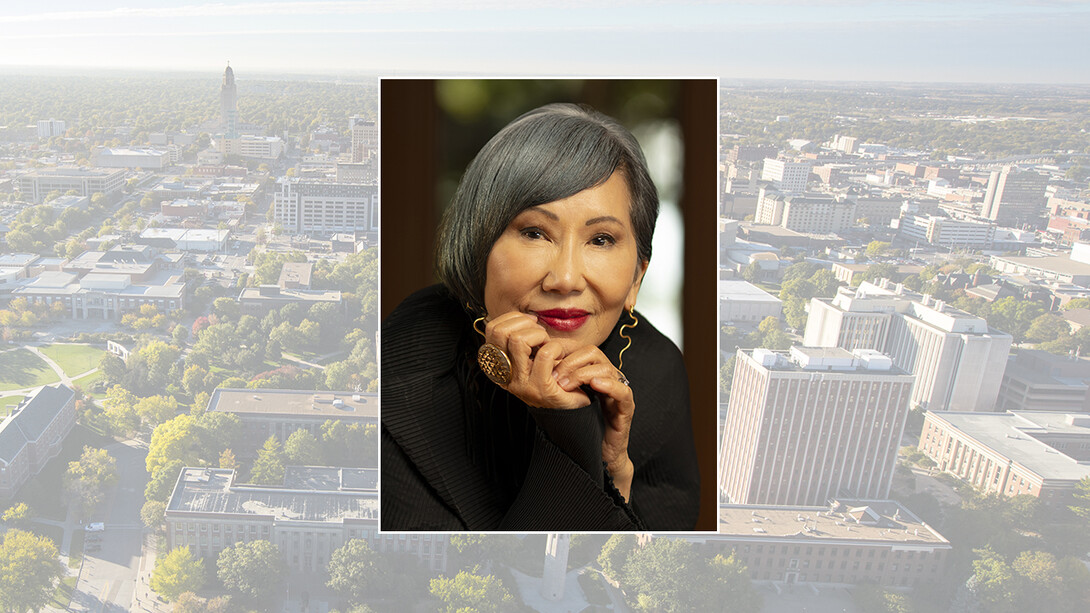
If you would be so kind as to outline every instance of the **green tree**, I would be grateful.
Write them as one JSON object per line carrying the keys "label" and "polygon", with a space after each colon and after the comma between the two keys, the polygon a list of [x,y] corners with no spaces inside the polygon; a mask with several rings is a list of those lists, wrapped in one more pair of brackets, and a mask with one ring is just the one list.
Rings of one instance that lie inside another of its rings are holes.
{"label": "green tree", "polygon": [[63,572],[63,567],[58,558],[57,548],[51,539],[21,530],[15,529],[5,533],[0,544],[0,594],[0,610],[20,612],[29,610],[38,611],[52,599],[55,584]]}
{"label": "green tree", "polygon": [[205,572],[202,560],[193,556],[188,547],[172,549],[168,554],[157,557],[154,569],[149,584],[151,588],[169,602],[175,600],[184,592],[194,592],[200,589],[204,582]]}
{"label": "green tree", "polygon": [[327,568],[330,578],[327,585],[354,603],[362,601],[365,597],[381,590],[386,581],[384,566],[379,555],[370,548],[364,539],[352,539],[333,552]]}
{"label": "green tree", "polygon": [[170,419],[177,415],[178,407],[178,403],[173,396],[156,395],[141,399],[135,404],[135,411],[143,423],[153,427]]}
{"label": "green tree", "polygon": [[145,488],[144,496],[146,500],[153,500],[160,501],[165,503],[169,498],[175,485],[181,470],[186,464],[180,460],[172,460],[159,466],[151,476]]}
{"label": "green tree", "polygon": [[625,565],[636,546],[635,536],[631,534],[614,534],[606,541],[597,559],[598,564],[606,576],[615,580],[620,580]]}
{"label": "green tree", "polygon": [[175,601],[172,609],[172,613],[231,613],[237,610],[233,605],[229,596],[221,596],[210,599],[205,599],[198,596],[192,592],[183,592]]}
{"label": "green tree", "polygon": [[872,240],[867,246],[865,252],[866,256],[870,258],[880,257],[886,254],[891,247],[891,243],[877,240]]}
{"label": "green tree", "polygon": [[1032,321],[1025,334],[1025,340],[1034,343],[1042,343],[1068,337],[1070,334],[1070,326],[1062,317],[1050,313],[1046,313],[1039,316]]}
{"label": "green tree", "polygon": [[729,397],[732,388],[733,376],[736,365],[737,355],[733,355],[726,360],[720,369],[720,390],[725,397]]}
{"label": "green tree", "polygon": [[1090,477],[1085,477],[1076,484],[1072,494],[1073,502],[1068,508],[1074,513],[1086,521],[1087,525],[1090,526]]}
{"label": "green tree", "polygon": [[250,479],[250,483],[271,485],[283,483],[284,475],[284,455],[282,447],[278,439],[274,436],[270,436],[259,451],[252,467]]}
{"label": "green tree", "polygon": [[716,610],[724,603],[730,603],[730,610],[734,613],[758,613],[762,607],[762,597],[753,586],[748,570],[742,561],[732,552],[727,558],[718,555],[708,562],[706,571],[708,575],[707,589],[704,593],[707,599],[702,608],[704,610]]}
{"label": "green tree", "polygon": [[624,566],[623,581],[629,594],[636,594],[639,609],[669,612],[700,610],[703,574],[700,569],[706,565],[690,542],[674,539],[658,538],[633,552]]}
{"label": "green tree", "polygon": [[972,563],[973,572],[972,581],[976,595],[987,611],[998,613],[1013,613],[1017,610],[1015,599],[1017,592],[1014,571],[1004,558],[990,547],[974,550],[977,557]]}
{"label": "green tree", "polygon": [[190,415],[184,414],[159,424],[153,431],[146,459],[146,469],[154,477],[160,467],[171,462],[177,461],[185,465],[195,466],[200,464],[200,442],[197,431],[197,419]]}
{"label": "green tree", "polygon": [[159,500],[148,500],[142,507],[140,513],[141,519],[146,527],[154,529],[162,525],[165,520],[165,515],[166,503]]}
{"label": "green tree", "polygon": [[511,610],[515,605],[515,600],[503,585],[501,581],[493,575],[479,575],[461,571],[453,578],[440,577],[430,580],[430,593],[445,604],[447,613],[458,613],[472,611],[479,613],[497,613]]}
{"label": "green tree", "polygon": [[106,397],[102,402],[104,413],[113,432],[124,435],[135,433],[139,427],[140,419],[135,409],[137,397],[121,385],[113,385],[107,391]]}
{"label": "green tree", "polygon": [[321,462],[321,449],[317,438],[306,429],[299,429],[289,435],[284,445],[284,454],[287,462],[294,465],[312,466],[317,465]]}
{"label": "green tree", "polygon": [[6,509],[0,518],[6,523],[18,528],[23,528],[29,525],[33,516],[31,508],[24,502],[20,502]]}
{"label": "green tree", "polygon": [[89,446],[85,446],[79,460],[70,462],[64,477],[63,484],[66,499],[75,508],[77,513],[85,517],[89,515],[103,500],[107,489],[117,482],[116,460],[103,449],[95,449]]}
{"label": "green tree", "polygon": [[217,561],[217,576],[226,588],[253,600],[269,600],[278,594],[277,586],[283,581],[287,569],[279,549],[266,539],[247,542],[240,542],[221,551]]}

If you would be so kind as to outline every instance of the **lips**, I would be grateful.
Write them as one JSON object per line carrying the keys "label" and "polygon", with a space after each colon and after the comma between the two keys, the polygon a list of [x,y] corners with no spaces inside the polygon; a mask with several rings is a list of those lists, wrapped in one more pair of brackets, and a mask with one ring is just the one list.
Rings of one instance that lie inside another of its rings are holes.
{"label": "lips", "polygon": [[539,322],[561,332],[565,332],[577,330],[589,319],[589,313],[580,309],[550,309],[546,310],[536,311]]}

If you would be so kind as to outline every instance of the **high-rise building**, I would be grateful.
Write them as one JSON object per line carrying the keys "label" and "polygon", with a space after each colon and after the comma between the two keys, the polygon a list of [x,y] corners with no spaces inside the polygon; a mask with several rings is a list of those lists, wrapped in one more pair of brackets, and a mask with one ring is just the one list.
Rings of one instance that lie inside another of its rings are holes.
{"label": "high-rise building", "polygon": [[761,180],[770,181],[777,190],[790,193],[804,193],[811,168],[811,161],[792,161],[769,158],[764,159]]}
{"label": "high-rise building", "polygon": [[220,96],[221,102],[221,113],[224,131],[225,138],[236,138],[238,135],[238,116],[237,101],[238,97],[234,74],[232,68],[228,65],[224,72],[221,88]]}
{"label": "high-rise building", "polygon": [[806,233],[829,233],[838,231],[852,226],[854,222],[854,202],[823,195],[787,195],[773,191],[761,189],[754,221],[759,224],[776,225],[795,231]]}
{"label": "high-rise building", "polygon": [[37,123],[37,129],[38,137],[42,139],[47,139],[52,137],[64,135],[66,128],[66,122],[63,120],[50,119],[46,120],[39,120]]}
{"label": "high-rise building", "polygon": [[891,359],[878,352],[862,350],[852,353],[840,348],[792,347],[788,355],[764,349],[738,351],[719,459],[720,488],[732,504],[821,505],[835,497],[886,498],[889,493],[900,440],[908,412],[914,377],[895,367]]}
{"label": "high-rise building", "polygon": [[1022,171],[1012,165],[999,170],[991,172],[982,208],[983,216],[1005,226],[1021,226],[1026,224],[1040,226],[1046,213],[1046,189],[1048,181],[1047,175],[1031,171]]}
{"label": "high-rise building", "polygon": [[914,406],[932,410],[992,411],[996,402],[1012,339],[1009,334],[990,328],[985,320],[932,299],[906,290],[898,285],[864,283],[857,289],[842,288],[832,300],[812,298],[804,338],[805,345],[878,350],[890,356],[897,367],[916,375],[916,384],[911,397]]}
{"label": "high-rise building", "polygon": [[357,163],[369,159],[377,153],[378,147],[378,129],[375,121],[358,116],[352,116],[350,120],[350,124],[352,143],[352,162]]}
{"label": "high-rise building", "polygon": [[280,181],[279,188],[273,195],[274,219],[290,232],[305,233],[373,232],[378,230],[378,193],[376,184],[346,183],[285,179]]}

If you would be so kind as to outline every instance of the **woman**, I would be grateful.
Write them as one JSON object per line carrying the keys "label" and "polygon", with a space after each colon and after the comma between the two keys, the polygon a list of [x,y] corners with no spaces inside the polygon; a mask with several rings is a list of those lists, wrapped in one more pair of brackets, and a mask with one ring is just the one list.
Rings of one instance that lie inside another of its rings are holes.
{"label": "woman", "polygon": [[639,145],[628,131],[610,117],[572,105],[548,105],[520,116],[487,143],[466,171],[442,223],[436,260],[442,285],[424,289],[405,300],[382,324],[382,458],[381,525],[383,530],[692,530],[698,510],[698,475],[689,417],[687,378],[678,349],[633,310],[650,254],[659,201]]}

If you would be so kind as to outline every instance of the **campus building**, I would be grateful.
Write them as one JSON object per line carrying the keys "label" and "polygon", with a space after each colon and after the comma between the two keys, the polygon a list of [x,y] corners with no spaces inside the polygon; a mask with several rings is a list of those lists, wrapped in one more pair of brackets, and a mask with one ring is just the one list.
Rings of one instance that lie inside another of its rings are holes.
{"label": "campus building", "polygon": [[1048,176],[1037,172],[1021,170],[1014,166],[1008,166],[990,173],[982,208],[983,216],[1005,226],[1018,227],[1025,225],[1039,226],[1046,214],[1046,190],[1048,183]]}
{"label": "campus building", "polygon": [[64,440],[75,424],[76,419],[75,402],[75,392],[66,385],[44,386],[12,408],[10,414],[0,421],[0,500],[12,497],[26,481],[39,473],[48,461],[59,453]]}
{"label": "campus building", "polygon": [[681,537],[708,548],[710,554],[735,555],[745,564],[754,582],[770,584],[807,584],[817,587],[849,587],[866,581],[890,588],[917,588],[942,579],[953,550],[950,542],[938,532],[895,501],[835,499],[823,506],[724,505],[720,506],[718,534]]}
{"label": "campus building", "polygon": [[792,347],[788,354],[758,348],[750,352],[738,351],[719,459],[720,489],[733,504],[820,505],[835,497],[884,498],[889,495],[900,440],[908,412],[913,376],[893,367],[891,359],[875,351],[858,350],[854,354],[840,348]]}
{"label": "campus building", "polygon": [[801,233],[832,233],[854,226],[854,202],[823,195],[788,195],[762,189],[754,219],[755,223],[778,226]]}
{"label": "campus building", "polygon": [[925,415],[925,421],[918,448],[936,462],[938,469],[949,472],[985,492],[1007,496],[1030,495],[1039,498],[1046,505],[1067,505],[1071,500],[1072,492],[1079,481],[1090,476],[1090,415],[1056,412],[956,413],[952,412],[936,413],[928,411]]}
{"label": "campus building", "polygon": [[810,161],[793,161],[769,158],[765,158],[763,162],[761,180],[770,182],[777,191],[792,193],[801,193],[806,191],[806,186],[812,165]]}
{"label": "campus building", "polygon": [[759,323],[767,317],[780,317],[782,310],[782,300],[746,281],[738,279],[724,279],[719,281],[719,321],[735,323]]}
{"label": "campus building", "polygon": [[244,389],[216,388],[210,399],[206,411],[232,413],[241,419],[244,440],[260,442],[274,435],[283,443],[296,430],[307,430],[320,439],[322,425],[329,420],[377,425],[378,413],[378,397],[376,393],[265,389],[256,390]]}
{"label": "campus building", "polygon": [[273,199],[274,220],[291,233],[315,233],[328,234],[359,231],[374,232],[378,230],[378,199],[377,184],[343,183],[294,179],[281,179]]}
{"label": "campus building", "polygon": [[1000,410],[1062,411],[1080,413],[1090,413],[1090,358],[1052,354],[1046,351],[1023,348],[1009,358],[1007,367],[1004,373],[996,406]]}
{"label": "campus building", "polygon": [[183,468],[168,502],[165,515],[169,548],[187,547],[197,556],[214,560],[222,550],[239,542],[267,540],[277,546],[289,568],[295,571],[316,572],[327,566],[333,552],[352,539],[364,539],[377,552],[402,552],[416,555],[424,567],[434,572],[445,571],[448,538],[443,534],[378,534],[377,469],[319,467],[287,467],[283,486],[267,486],[241,483],[234,469]]}
{"label": "campus building", "polygon": [[278,310],[288,304],[300,304],[306,309],[315,304],[328,303],[343,307],[343,302],[340,290],[310,290],[286,288],[271,284],[244,288],[240,293],[238,299],[242,313],[262,317],[272,310]]}
{"label": "campus building", "polygon": [[877,350],[889,355],[896,366],[915,375],[916,383],[912,395],[913,406],[934,410],[991,411],[995,404],[1012,339],[1009,334],[989,328],[985,320],[937,301],[883,280],[877,284],[864,282],[857,289],[841,288],[833,299],[812,298],[803,343],[811,346]]}
{"label": "campus building", "polygon": [[18,189],[24,198],[35,203],[41,203],[49,193],[56,191],[63,194],[73,190],[80,196],[89,197],[96,193],[102,193],[108,196],[121,190],[125,183],[126,171],[122,169],[113,170],[72,167],[38,169],[20,176],[18,182]]}

